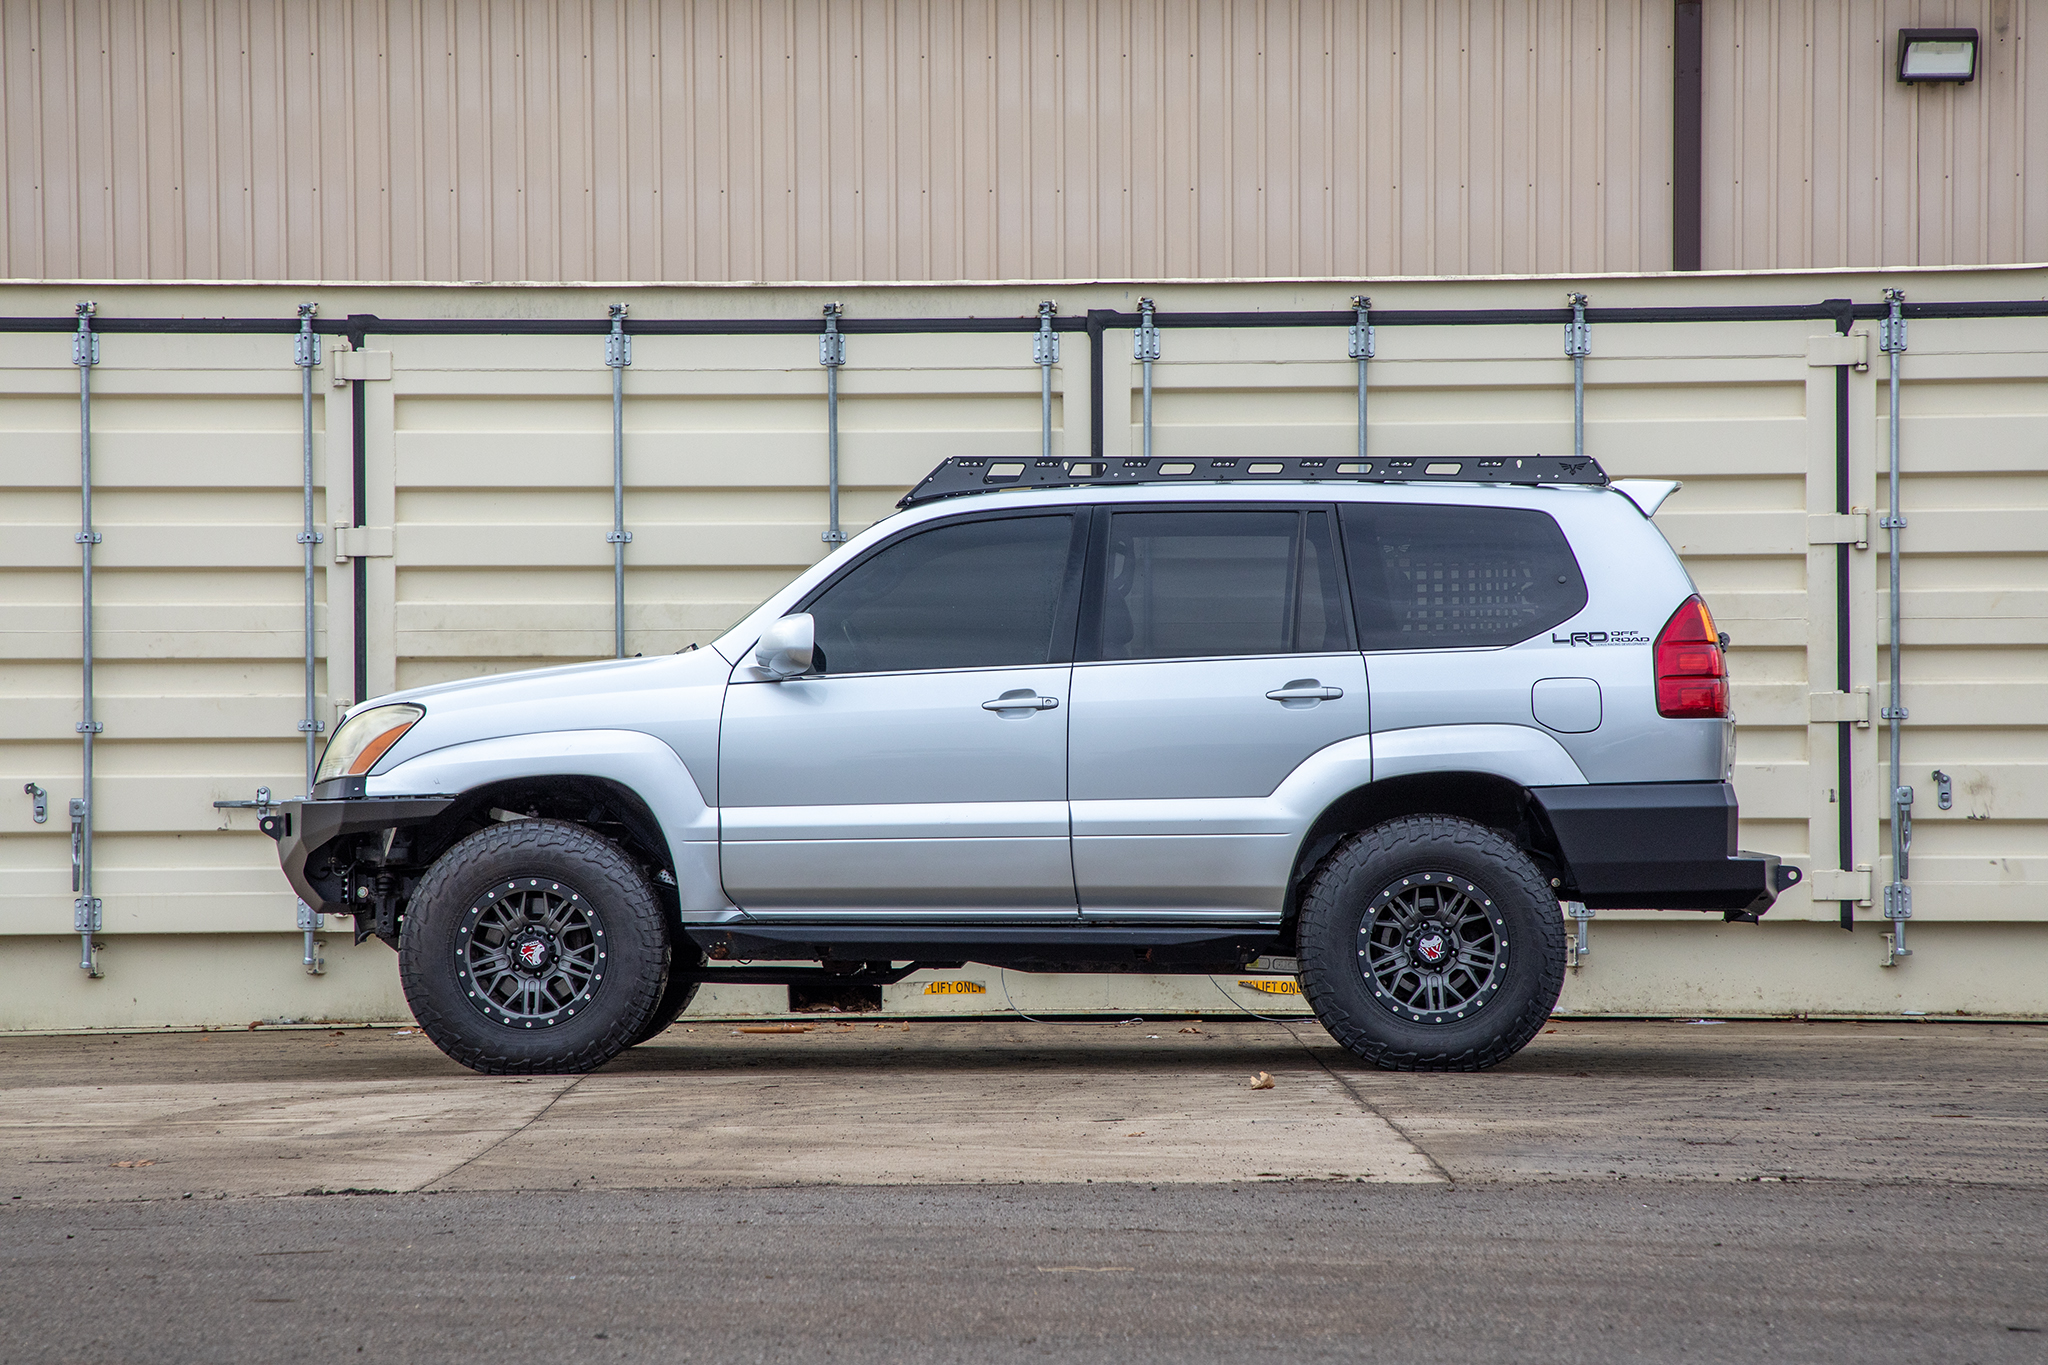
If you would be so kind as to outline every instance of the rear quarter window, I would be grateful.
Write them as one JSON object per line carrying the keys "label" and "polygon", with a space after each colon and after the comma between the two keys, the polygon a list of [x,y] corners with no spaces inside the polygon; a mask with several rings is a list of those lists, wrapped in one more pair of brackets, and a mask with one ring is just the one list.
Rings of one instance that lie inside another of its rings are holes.
{"label": "rear quarter window", "polygon": [[1361,649],[1371,651],[1511,645],[1526,640],[1575,616],[1589,600],[1584,578],[1561,528],[1546,512],[1523,509],[1401,504],[1345,504],[1340,513]]}

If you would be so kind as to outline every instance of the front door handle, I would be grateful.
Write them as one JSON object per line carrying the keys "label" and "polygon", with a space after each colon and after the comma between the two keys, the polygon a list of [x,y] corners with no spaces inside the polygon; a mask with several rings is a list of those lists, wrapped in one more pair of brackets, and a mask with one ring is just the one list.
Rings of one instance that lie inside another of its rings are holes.
{"label": "front door handle", "polygon": [[1284,702],[1336,700],[1344,695],[1343,688],[1320,685],[1317,679],[1299,679],[1291,681],[1283,687],[1265,693],[1267,699]]}
{"label": "front door handle", "polygon": [[997,712],[1033,710],[1042,711],[1058,708],[1059,702],[1057,698],[1037,695],[1032,689],[1019,689],[1004,693],[1000,698],[981,702],[982,709]]}

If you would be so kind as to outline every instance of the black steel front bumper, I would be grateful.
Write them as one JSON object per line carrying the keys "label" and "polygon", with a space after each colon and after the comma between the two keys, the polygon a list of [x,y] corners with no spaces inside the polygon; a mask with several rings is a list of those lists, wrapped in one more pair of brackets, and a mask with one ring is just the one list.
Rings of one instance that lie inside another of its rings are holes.
{"label": "black steel front bumper", "polygon": [[299,896],[316,912],[331,914],[349,913],[353,908],[337,900],[344,890],[336,879],[312,874],[322,863],[321,853],[337,840],[350,836],[422,824],[434,820],[457,800],[451,795],[390,797],[355,797],[343,799],[294,799],[283,802],[274,813],[263,818],[259,826],[277,842],[280,865]]}
{"label": "black steel front bumper", "polygon": [[1754,919],[1769,909],[1778,894],[1799,879],[1799,870],[1782,864],[1777,856],[1737,849],[1738,804],[1731,784],[1724,781],[1542,787],[1530,789],[1551,827],[1564,862],[1572,897],[1594,908],[1631,908],[1721,911],[1730,918]]}

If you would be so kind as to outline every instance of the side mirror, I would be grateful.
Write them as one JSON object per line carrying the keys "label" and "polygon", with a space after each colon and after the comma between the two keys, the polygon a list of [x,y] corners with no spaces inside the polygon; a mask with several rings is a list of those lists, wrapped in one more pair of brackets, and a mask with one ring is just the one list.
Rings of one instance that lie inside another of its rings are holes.
{"label": "side mirror", "polygon": [[755,665],[778,681],[807,673],[812,667],[814,648],[814,619],[806,613],[786,616],[772,623],[760,638],[755,651]]}

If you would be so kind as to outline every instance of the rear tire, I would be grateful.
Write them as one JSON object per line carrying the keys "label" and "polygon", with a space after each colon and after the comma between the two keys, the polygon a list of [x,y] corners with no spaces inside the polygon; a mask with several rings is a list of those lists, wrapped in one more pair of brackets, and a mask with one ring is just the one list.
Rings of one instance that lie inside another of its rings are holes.
{"label": "rear tire", "polygon": [[1320,1023],[1346,1049],[1384,1069],[1416,1071],[1468,1071],[1489,1068],[1515,1054],[1538,1032],[1556,1004],[1563,980],[1565,936],[1555,894],[1525,854],[1496,830],[1444,815],[1400,818],[1346,839],[1318,868],[1303,900],[1299,926],[1300,983]]}
{"label": "rear tire", "polygon": [[636,1040],[665,996],[670,950],[660,903],[638,867],[615,847],[583,826],[552,820],[523,820],[494,826],[463,839],[439,858],[418,885],[406,913],[400,943],[401,975],[406,997],[423,1030],[451,1059],[485,1074],[574,1074],[600,1067]]}

